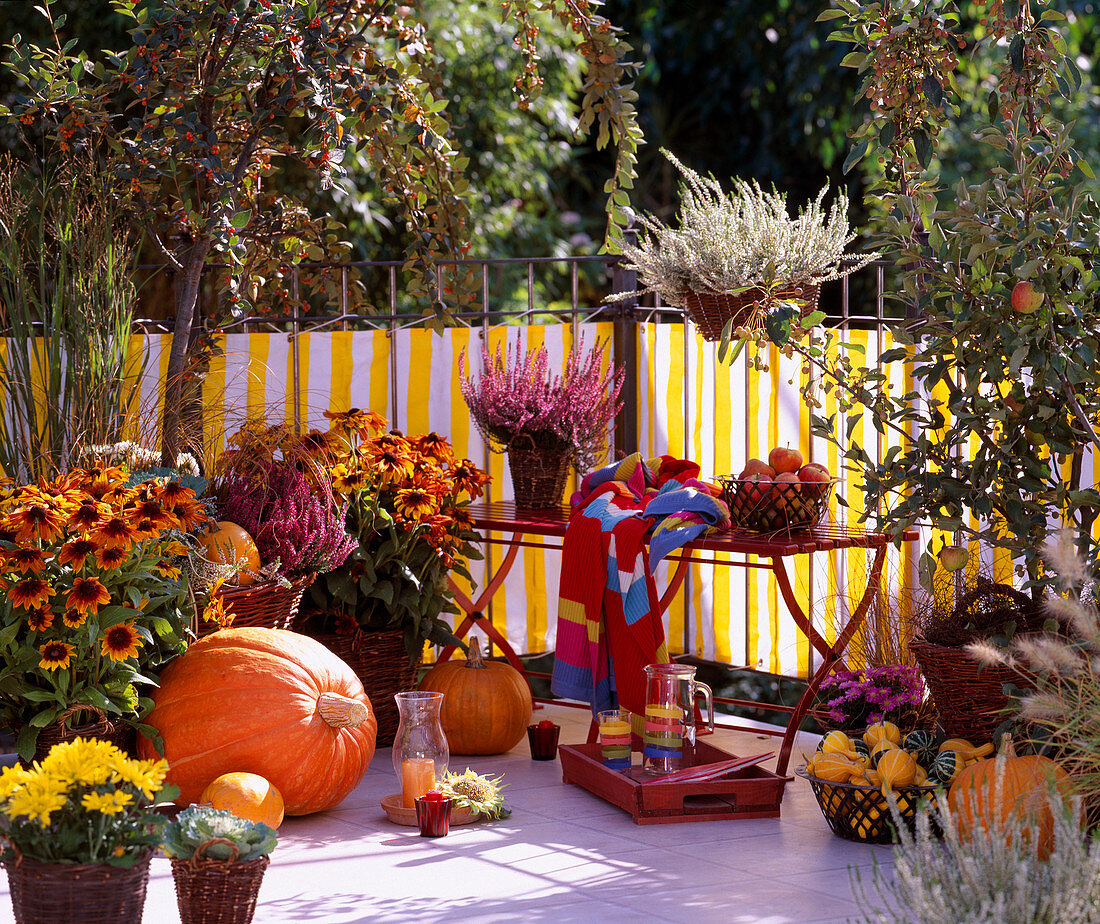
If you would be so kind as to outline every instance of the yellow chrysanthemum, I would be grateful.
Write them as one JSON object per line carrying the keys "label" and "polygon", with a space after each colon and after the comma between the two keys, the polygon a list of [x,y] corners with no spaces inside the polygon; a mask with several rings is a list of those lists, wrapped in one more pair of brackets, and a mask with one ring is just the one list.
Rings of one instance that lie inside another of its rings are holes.
{"label": "yellow chrysanthemum", "polygon": [[7,800],[12,793],[25,784],[31,773],[20,765],[14,765],[0,770],[0,801]]}
{"label": "yellow chrysanthemum", "polygon": [[56,745],[41,762],[42,771],[80,785],[97,785],[110,781],[112,777],[110,762],[114,755],[122,756],[117,747],[109,742],[96,739],[79,739]]}
{"label": "yellow chrysanthemum", "polygon": [[64,780],[39,772],[33,772],[23,785],[10,795],[4,809],[9,818],[25,817],[29,820],[38,820],[43,828],[48,826],[53,812],[61,809],[67,804],[68,786]]}
{"label": "yellow chrysanthemum", "polygon": [[168,770],[167,760],[133,760],[125,758],[120,752],[118,759],[111,761],[111,770],[119,782],[126,783],[141,791],[147,800],[152,801],[163,786]]}
{"label": "yellow chrysanthemum", "polygon": [[114,815],[122,812],[125,808],[133,803],[134,798],[131,793],[118,790],[104,793],[95,792],[87,793],[81,799],[82,806],[89,812],[96,811],[108,815]]}

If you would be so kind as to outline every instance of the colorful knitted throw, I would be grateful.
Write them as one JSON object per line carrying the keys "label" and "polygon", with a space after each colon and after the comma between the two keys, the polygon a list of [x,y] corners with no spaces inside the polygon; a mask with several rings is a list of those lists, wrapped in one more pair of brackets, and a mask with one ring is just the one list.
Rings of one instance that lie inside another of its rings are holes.
{"label": "colorful knitted throw", "polygon": [[[591,702],[593,713],[621,706],[636,714],[645,714],[645,665],[669,661],[653,571],[662,558],[696,538],[704,530],[729,520],[728,509],[712,487],[697,480],[699,465],[669,456],[646,460],[636,454],[587,475],[571,501],[573,510],[563,542],[556,648],[551,688],[556,695]],[[649,536],[649,557],[642,554]]]}

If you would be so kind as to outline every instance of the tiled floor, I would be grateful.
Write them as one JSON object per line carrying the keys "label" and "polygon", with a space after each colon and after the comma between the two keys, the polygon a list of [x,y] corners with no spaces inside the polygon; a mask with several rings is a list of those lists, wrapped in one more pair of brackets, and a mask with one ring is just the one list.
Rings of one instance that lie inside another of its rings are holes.
{"label": "tiled floor", "polygon": [[[626,813],[575,786],[562,784],[560,763],[530,761],[526,738],[511,753],[493,758],[452,758],[452,769],[503,772],[513,813],[507,820],[456,827],[443,839],[420,838],[415,829],[390,824],[379,806],[379,798],[398,789],[388,750],[380,751],[359,787],[336,811],[285,821],[260,893],[256,923],[345,924],[352,922],[520,921],[577,922],[659,921],[736,924],[806,924],[857,919],[848,867],[857,867],[867,882],[872,864],[891,865],[889,848],[859,845],[836,838],[829,831],[805,782],[797,778],[788,785],[779,819],[636,826]],[[158,857],[153,863],[144,920],[149,924],[169,924],[179,919],[168,861]],[[588,729],[585,711],[550,705],[536,714],[562,723],[562,743],[582,742]],[[761,753],[778,740],[720,730],[710,741],[732,753]],[[0,896],[0,922],[13,921],[7,894]],[[816,740],[807,736],[795,754],[812,750]]]}

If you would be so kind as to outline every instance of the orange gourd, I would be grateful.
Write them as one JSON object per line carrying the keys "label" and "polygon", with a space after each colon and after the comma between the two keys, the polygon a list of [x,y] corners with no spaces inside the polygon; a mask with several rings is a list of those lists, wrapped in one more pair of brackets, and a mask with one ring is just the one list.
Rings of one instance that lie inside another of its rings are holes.
{"label": "orange gourd", "polygon": [[225,810],[250,821],[263,823],[274,829],[278,828],[284,818],[284,801],[278,790],[263,777],[253,773],[234,772],[221,775],[207,785],[201,796],[201,803],[208,803],[215,809]]}
{"label": "orange gourd", "polygon": [[503,753],[516,745],[524,735],[532,715],[531,692],[521,674],[508,664],[483,660],[478,642],[475,638],[471,643],[467,661],[443,661],[431,669],[420,684],[420,689],[444,693],[441,711],[441,723],[451,753],[459,755],[486,755]]}
{"label": "orange gourd", "polygon": [[[145,721],[161,734],[169,767],[167,781],[180,787],[179,805],[198,801],[209,782],[231,771],[255,773],[269,781],[284,797],[286,815],[301,815],[326,810],[341,802],[359,782],[368,767],[376,746],[377,720],[361,684],[352,669],[319,642],[291,631],[261,628],[230,628],[214,633],[192,645],[163,672],[160,687],[152,693],[155,707]],[[156,757],[152,743],[143,737],[138,744],[142,758]]]}
{"label": "orange gourd", "polygon": [[[1039,859],[1048,859],[1053,845],[1053,815],[1047,788],[1053,785],[1065,799],[1070,793],[1068,774],[1054,762],[1042,756],[1016,756],[1009,738],[999,757],[984,759],[966,767],[959,772],[950,788],[948,802],[961,839],[967,841],[976,836],[1007,836],[1007,827],[1012,819],[1018,823],[1026,842],[1035,844]],[[1004,775],[998,784],[998,774]]]}
{"label": "orange gourd", "polygon": [[258,572],[261,565],[259,551],[251,535],[238,524],[228,521],[217,521],[215,527],[198,538],[208,561],[214,564],[233,565],[243,560],[246,567],[229,580],[242,587],[251,585],[255,579],[254,572]]}

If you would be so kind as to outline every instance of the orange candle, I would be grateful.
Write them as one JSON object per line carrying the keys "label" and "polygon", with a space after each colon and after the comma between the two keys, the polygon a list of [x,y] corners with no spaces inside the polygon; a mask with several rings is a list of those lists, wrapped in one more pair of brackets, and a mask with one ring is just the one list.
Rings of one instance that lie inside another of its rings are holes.
{"label": "orange candle", "polygon": [[421,796],[435,785],[435,767],[433,758],[407,758],[402,761],[402,797],[403,805],[408,808],[415,807],[414,799]]}

